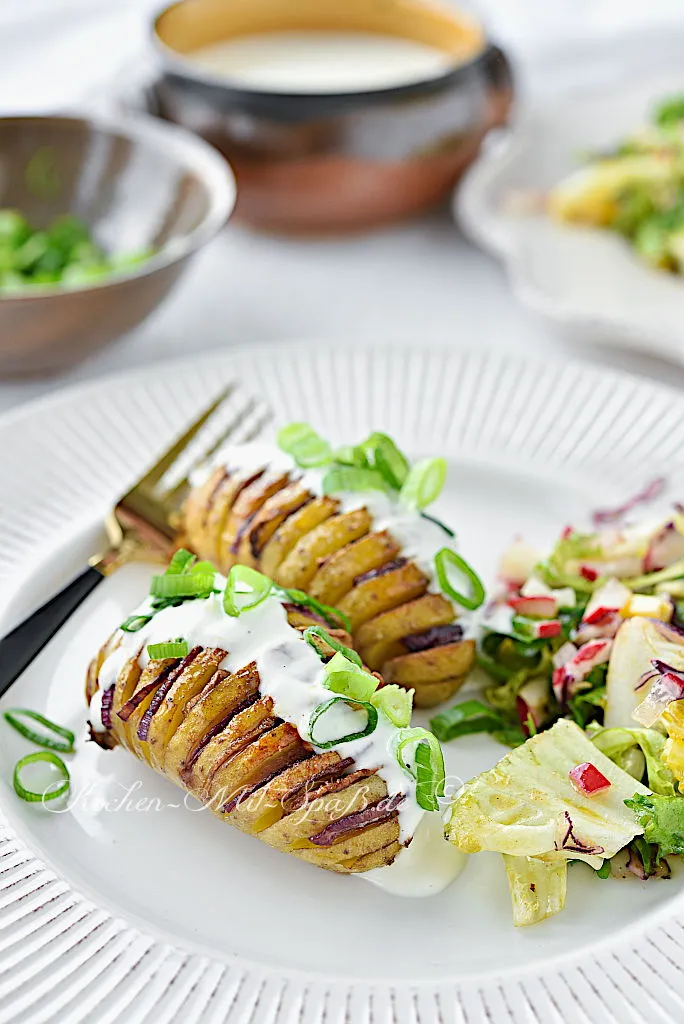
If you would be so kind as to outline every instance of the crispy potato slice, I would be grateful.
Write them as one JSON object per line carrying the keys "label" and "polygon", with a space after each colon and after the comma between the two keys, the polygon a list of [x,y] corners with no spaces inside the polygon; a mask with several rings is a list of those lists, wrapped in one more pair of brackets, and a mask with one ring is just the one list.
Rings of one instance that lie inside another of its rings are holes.
{"label": "crispy potato slice", "polygon": [[226,656],[226,652],[219,648],[202,648],[192,659],[190,654],[181,664],[181,671],[164,696],[160,706],[154,712],[149,727],[147,742],[152,766],[163,772],[165,751],[168,742],[182,721],[187,703],[204,688]]}
{"label": "crispy potato slice", "polygon": [[458,642],[405,655],[388,662],[385,667],[386,681],[400,683],[409,687],[438,682],[451,677],[465,675],[473,665],[475,656],[475,640],[463,640]]}
{"label": "crispy potato slice", "polygon": [[235,498],[220,535],[217,565],[226,573],[236,563],[252,564],[248,540],[245,535],[252,520],[260,510],[267,499],[281,491],[289,481],[290,475],[266,470],[242,488]]}
{"label": "crispy potato slice", "polygon": [[267,732],[263,733],[241,751],[222,763],[212,774],[207,784],[207,797],[213,811],[224,816],[223,808],[244,789],[252,787],[256,783],[262,782],[301,758],[309,748],[300,737],[296,728],[288,723],[281,723]]}
{"label": "crispy potato slice", "polygon": [[389,659],[407,653],[400,641],[404,637],[412,634],[424,632],[432,627],[447,625],[454,621],[455,614],[451,603],[440,594],[428,593],[418,599],[406,603],[368,621],[356,633],[355,639],[359,653],[370,667],[377,670]]}
{"label": "crispy potato slice", "polygon": [[[343,839],[330,847],[317,847],[313,844],[291,850],[303,859],[324,867],[365,856],[385,847],[391,843],[399,841],[399,827],[398,822],[395,818],[364,829]],[[302,843],[310,841],[301,840]]]}
{"label": "crispy potato slice", "polygon": [[141,674],[134,696],[148,690],[144,698],[124,724],[127,746],[136,756],[150,764],[151,760],[146,742],[140,740],[137,734],[141,721],[160,688],[169,677],[173,669],[181,663],[176,659],[158,659],[150,661]]}
{"label": "crispy potato slice", "polygon": [[291,482],[266,500],[251,522],[245,536],[248,543],[250,559],[249,564],[256,565],[266,544],[277,530],[289,516],[300,510],[303,506],[313,500],[313,496],[299,481]]}
{"label": "crispy potato slice", "polygon": [[410,561],[398,568],[368,580],[354,587],[336,606],[349,617],[354,635],[361,625],[378,615],[423,595],[428,587],[428,578]]}
{"label": "crispy potato slice", "polygon": [[183,516],[184,536],[189,546],[203,558],[208,558],[210,554],[209,548],[204,546],[209,544],[209,539],[205,536],[207,519],[217,491],[228,478],[227,470],[223,467],[217,467],[201,485],[191,489],[183,508]]}
{"label": "crispy potato slice", "polygon": [[415,685],[414,703],[416,707],[425,708],[430,708],[449,700],[465,683],[467,675],[450,678],[434,683],[423,683]]}
{"label": "crispy potato slice", "polygon": [[164,758],[164,770],[173,779],[182,779],[183,773],[190,768],[210,739],[222,731],[237,711],[258,699],[259,676],[254,662],[253,662],[233,675],[221,669],[215,673],[200,694],[188,702],[184,716],[168,743]]}
{"label": "crispy potato slice", "polygon": [[392,863],[402,848],[401,844],[397,841],[391,843],[387,846],[360,857],[346,861],[337,867],[330,865],[329,870],[339,871],[343,873],[357,873],[369,871],[375,868],[384,866]]}
{"label": "crispy potato slice", "polygon": [[372,521],[367,509],[363,508],[330,517],[299,540],[278,567],[277,582],[285,587],[305,589],[316,572],[321,561],[352,542],[367,533]]}
{"label": "crispy potato slice", "polygon": [[309,594],[326,604],[333,605],[345,595],[354,585],[355,579],[365,573],[378,568],[395,558],[400,552],[399,546],[387,531],[376,533],[370,533],[334,553],[324,561],[310,581],[307,588]]}
{"label": "crispy potato slice", "polygon": [[339,501],[330,497],[320,497],[313,500],[285,519],[265,545],[262,551],[260,568],[263,573],[278,582],[278,567],[300,539],[305,537],[310,531],[335,514],[339,508]]}
{"label": "crispy potato slice", "polygon": [[111,709],[112,731],[120,743],[127,744],[125,723],[119,718],[118,713],[126,702],[130,699],[137,690],[142,671],[136,655],[128,660],[119,674],[116,681],[113,704]]}
{"label": "crispy potato slice", "polygon": [[269,782],[242,796],[228,816],[230,823],[243,831],[257,834],[265,828],[281,819],[287,808],[288,798],[309,792],[315,787],[342,774],[349,765],[349,759],[343,760],[336,751],[327,751],[320,754],[308,756],[283,772]]}
{"label": "crispy potato slice", "polygon": [[205,744],[193,763],[183,771],[183,782],[200,800],[206,800],[208,783],[214,771],[218,769],[224,761],[234,756],[262,733],[275,727],[279,722],[273,715],[273,700],[263,697],[235,715],[224,729]]}
{"label": "crispy potato slice", "polygon": [[373,774],[355,781],[353,776],[349,776],[349,783],[346,787],[329,792],[319,797],[312,793],[309,800],[276,823],[260,833],[260,838],[276,848],[289,852],[293,843],[300,839],[308,838],[320,831],[332,822],[366,807],[370,804],[387,797],[387,788],[383,779]]}

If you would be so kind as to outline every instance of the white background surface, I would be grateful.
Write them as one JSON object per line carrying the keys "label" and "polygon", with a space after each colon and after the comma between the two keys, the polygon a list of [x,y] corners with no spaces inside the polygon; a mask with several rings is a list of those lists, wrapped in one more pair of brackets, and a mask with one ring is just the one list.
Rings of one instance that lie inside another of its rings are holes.
{"label": "white background surface", "polygon": [[[588,348],[564,337],[517,305],[497,264],[459,236],[446,210],[409,225],[356,238],[297,241],[258,236],[232,224],[198,259],[171,298],[143,327],[63,378],[39,382],[0,384],[0,412],[67,382],[192,351],[270,340],[321,338],[343,345],[351,339],[411,339],[441,344],[496,345],[520,351],[565,353],[646,373],[656,378],[684,386],[684,370],[615,349]],[[106,91],[114,80],[120,87],[145,52],[149,12],[160,5],[149,0],[116,0],[104,6],[99,0],[0,0],[0,113],[72,107]],[[582,70],[552,79],[554,61],[547,58],[551,47],[571,39],[605,40],[622,31],[684,20],[681,0],[653,0],[648,4],[617,0],[482,0],[476,7],[519,59],[525,96],[537,102],[582,82]]]}

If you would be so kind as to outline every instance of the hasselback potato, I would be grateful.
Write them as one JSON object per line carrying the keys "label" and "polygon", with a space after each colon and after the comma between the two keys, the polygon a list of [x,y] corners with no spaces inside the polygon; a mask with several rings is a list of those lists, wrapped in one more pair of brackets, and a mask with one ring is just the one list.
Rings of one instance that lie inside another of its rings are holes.
{"label": "hasselback potato", "polygon": [[[435,795],[443,779],[443,763],[437,742],[423,730],[410,730],[410,696],[400,689],[385,686],[361,665],[358,656],[348,648],[349,635],[327,623],[324,629],[306,607],[293,607],[284,593],[259,574],[236,567],[227,581],[205,563],[194,564],[189,552],[178,552],[166,575],[153,578],[150,596],[110,638],[91,663],[86,680],[92,738],[104,748],[121,746],[186,790],[225,821],[284,852],[339,873],[360,873],[391,864],[412,839],[424,816],[437,820]],[[413,751],[422,768],[412,767]],[[422,746],[430,764],[416,751]]]}
{"label": "hasselback potato", "polygon": [[451,697],[463,682],[474,661],[475,645],[456,621],[455,605],[438,589],[434,577],[434,556],[453,536],[421,513],[402,508],[395,494],[377,490],[324,493],[322,472],[314,470],[302,473],[290,456],[271,446],[256,444],[226,448],[219,452],[192,489],[184,506],[182,542],[226,573],[235,563],[255,567],[284,587],[301,589],[324,604],[336,606],[347,618],[357,650],[371,669],[381,672],[385,680],[415,691],[415,704],[428,708]]}

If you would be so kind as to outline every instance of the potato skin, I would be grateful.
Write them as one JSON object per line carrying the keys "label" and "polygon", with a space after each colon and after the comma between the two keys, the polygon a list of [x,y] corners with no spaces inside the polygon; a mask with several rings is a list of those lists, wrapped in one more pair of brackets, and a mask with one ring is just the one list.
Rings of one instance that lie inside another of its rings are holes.
{"label": "potato skin", "polygon": [[[182,659],[151,660],[142,671],[137,656],[128,660],[120,672],[115,685],[111,729],[92,737],[106,749],[119,744],[193,795],[225,821],[281,850],[329,870],[348,874],[391,863],[400,849],[397,817],[341,832],[332,845],[318,846],[309,840],[334,822],[390,797],[384,780],[370,770],[355,771],[353,761],[332,750],[316,754],[293,726],[276,718],[271,698],[261,694],[257,665],[251,662],[232,674],[219,667],[227,655],[225,650],[199,647]],[[86,680],[86,694],[89,701],[97,689],[97,679],[105,658],[117,645],[110,640],[92,661]],[[287,615],[291,621],[302,614],[295,612]],[[304,615],[300,630],[310,621]]]}
{"label": "potato skin", "polygon": [[429,707],[448,699],[457,691],[474,662],[474,645],[471,641],[454,642],[411,653],[402,639],[454,623],[454,606],[440,594],[428,592],[429,581],[412,561],[392,567],[401,556],[400,546],[388,531],[373,531],[372,519],[365,507],[341,514],[339,501],[331,497],[315,497],[292,475],[263,472],[256,465],[253,473],[232,477],[229,470],[219,470],[189,495],[184,512],[183,542],[203,557],[211,558],[224,573],[236,562],[257,568],[281,586],[303,590],[322,603],[336,607],[350,618],[354,645],[368,666],[390,680],[415,690],[414,701],[418,707]]}

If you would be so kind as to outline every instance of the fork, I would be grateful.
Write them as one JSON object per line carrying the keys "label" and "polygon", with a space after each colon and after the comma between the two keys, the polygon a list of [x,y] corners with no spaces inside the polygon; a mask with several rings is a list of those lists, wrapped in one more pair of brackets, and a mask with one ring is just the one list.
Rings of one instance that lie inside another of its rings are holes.
{"label": "fork", "polygon": [[7,691],[102,580],[125,564],[142,559],[162,562],[169,559],[177,536],[180,502],[193,471],[204,462],[242,426],[253,413],[257,413],[253,425],[241,440],[253,440],[270,418],[270,412],[264,408],[259,412],[255,400],[250,400],[211,444],[192,457],[190,463],[178,477],[175,472],[185,452],[189,454],[191,443],[235,388],[230,384],[163,454],[158,460],[114,505],[103,521],[108,540],[105,550],[91,558],[86,569],[58,593],[0,640],[0,697]]}

